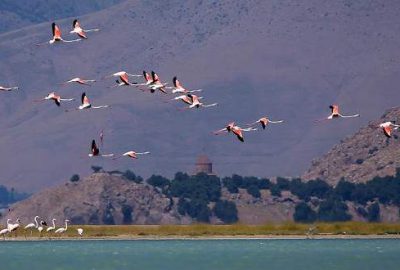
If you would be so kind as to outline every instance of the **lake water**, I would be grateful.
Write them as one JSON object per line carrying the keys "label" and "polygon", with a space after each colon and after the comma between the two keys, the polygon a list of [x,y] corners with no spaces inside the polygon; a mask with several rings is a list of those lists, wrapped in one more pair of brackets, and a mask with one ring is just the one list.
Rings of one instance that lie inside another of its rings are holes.
{"label": "lake water", "polygon": [[400,269],[400,240],[389,239],[381,240],[277,240],[146,240],[124,241],[49,241],[27,242],[0,242],[0,269],[8,270],[39,269],[78,269],[82,270],[95,269],[124,269],[135,270],[157,269],[168,270],[193,269],[206,270],[215,269],[221,270],[226,269],[232,270],[239,269],[254,270],[258,269],[269,270],[286,270],[290,269],[303,270],[327,270],[331,269],[366,270],[373,269],[396,270]]}

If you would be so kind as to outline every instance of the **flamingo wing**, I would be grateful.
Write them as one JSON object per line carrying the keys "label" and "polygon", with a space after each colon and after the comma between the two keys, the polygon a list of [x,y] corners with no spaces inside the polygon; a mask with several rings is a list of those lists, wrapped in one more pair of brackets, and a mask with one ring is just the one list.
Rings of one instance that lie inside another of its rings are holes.
{"label": "flamingo wing", "polygon": [[52,25],[53,37],[56,39],[60,39],[61,37],[61,31],[59,27],[53,22]]}

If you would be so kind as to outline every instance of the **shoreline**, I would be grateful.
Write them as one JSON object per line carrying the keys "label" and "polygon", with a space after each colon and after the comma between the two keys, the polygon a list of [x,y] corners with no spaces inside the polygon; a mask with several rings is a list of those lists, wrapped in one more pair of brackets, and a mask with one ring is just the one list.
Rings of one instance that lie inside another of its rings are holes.
{"label": "shoreline", "polygon": [[236,235],[229,236],[225,235],[205,236],[155,236],[130,236],[126,235],[116,236],[106,236],[92,237],[94,236],[82,237],[77,236],[75,237],[50,237],[52,238],[44,237],[26,237],[21,236],[1,239],[0,242],[40,242],[63,241],[165,241],[184,240],[188,241],[215,240],[364,240],[369,239],[373,240],[382,239],[400,239],[400,234],[396,235],[395,234],[379,235],[342,235],[338,234],[326,235],[322,234],[320,235],[316,234],[317,235],[255,235],[251,236],[247,235]]}

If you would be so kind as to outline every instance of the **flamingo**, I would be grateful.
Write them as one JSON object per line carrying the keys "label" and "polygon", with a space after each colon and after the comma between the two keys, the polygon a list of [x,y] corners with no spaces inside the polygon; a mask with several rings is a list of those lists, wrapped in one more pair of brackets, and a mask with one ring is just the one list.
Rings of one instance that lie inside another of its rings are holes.
{"label": "flamingo", "polygon": [[37,229],[39,225],[38,222],[39,216],[35,216],[34,221],[34,223],[30,223],[25,226],[24,228],[25,230],[30,229],[31,235],[32,235],[33,230],[31,229],[35,228]]}
{"label": "flamingo", "polygon": [[16,223],[12,224],[7,224],[9,225],[8,228],[9,232],[12,233],[10,232],[15,232],[15,236],[17,236],[17,230],[19,229],[20,225],[20,220],[18,217],[16,220]]}
{"label": "flamingo", "polygon": [[90,157],[95,157],[99,156],[106,157],[112,157],[115,155],[113,154],[104,154],[100,155],[100,151],[97,145],[96,146],[96,141],[94,140],[92,140],[91,147],[91,153],[87,155]]}
{"label": "flamingo", "polygon": [[84,236],[83,235],[83,229],[81,228],[77,228],[77,231],[80,237]]}
{"label": "flamingo", "polygon": [[56,230],[55,233],[57,234],[61,234],[66,232],[68,228],[68,224],[69,220],[65,220],[65,227],[62,227]]}
{"label": "flamingo", "polygon": [[55,223],[56,219],[54,217],[52,220],[52,226],[48,227],[46,230],[47,232],[51,232],[51,231],[55,230],[56,226]]}
{"label": "flamingo", "polygon": [[[184,94],[196,92],[201,92],[202,90],[203,89],[190,90],[190,91],[183,87],[179,80],[178,81],[177,77],[176,75],[173,79],[173,83],[174,87],[169,87],[173,89],[172,92],[173,93],[184,93]],[[168,86],[167,88],[169,88]]]}
{"label": "flamingo", "polygon": [[92,106],[85,92],[83,92],[81,98],[81,103],[82,103],[78,108],[79,110],[88,109],[96,109],[107,108],[110,106],[106,105],[96,106]]}
{"label": "flamingo", "polygon": [[20,88],[18,87],[8,87],[0,86],[0,91],[10,91],[17,90]]}
{"label": "flamingo", "polygon": [[150,89],[151,93],[153,93],[157,90],[159,90],[165,94],[167,94],[166,90],[165,92],[165,87],[167,84],[168,83],[162,84],[159,77],[154,71],[151,72],[152,80],[148,85],[149,89]]}
{"label": "flamingo", "polygon": [[73,98],[69,98],[65,99],[66,98],[60,98],[62,97],[58,95],[54,92],[52,92],[47,95],[47,96],[40,100],[36,100],[38,101],[53,100],[57,106],[59,106],[61,105],[61,101],[71,101],[75,100]]}
{"label": "flamingo", "polygon": [[66,85],[66,84],[75,82],[82,85],[91,86],[90,82],[96,82],[96,80],[92,79],[83,79],[79,77],[74,77],[76,78],[73,78],[63,83],[62,84],[62,85]]}
{"label": "flamingo", "polygon": [[115,158],[113,159],[118,159],[118,158],[126,156],[133,159],[137,159],[138,157],[136,156],[141,155],[146,155],[151,153],[147,151],[145,152],[141,152],[129,151],[127,152],[122,154],[122,156]]}
{"label": "flamingo", "polygon": [[391,137],[393,130],[397,130],[400,126],[395,124],[395,121],[389,121],[387,122],[382,123],[378,126],[383,130],[385,137],[386,135],[389,139]]}
{"label": "flamingo", "polygon": [[236,135],[238,139],[242,142],[244,142],[244,139],[243,132],[257,131],[257,128],[251,128],[253,127],[246,128],[242,128],[234,124],[236,123],[233,122],[231,123],[230,123],[224,128],[220,130],[214,132],[215,135],[218,135],[222,133],[226,132],[230,133],[231,132],[235,135]]}
{"label": "flamingo", "polygon": [[105,76],[104,78],[115,77],[125,76],[136,77],[142,77],[142,75],[131,74],[126,72],[127,71],[118,71],[120,72],[116,72],[110,75]]}
{"label": "flamingo", "polygon": [[261,124],[263,129],[265,130],[267,125],[271,123],[272,124],[283,123],[283,120],[276,121],[272,121],[267,117],[263,117],[261,118],[255,122],[248,125],[249,126],[253,126],[259,123]]}
{"label": "flamingo", "polygon": [[152,79],[150,75],[144,70],[142,73],[144,74],[139,76],[143,76],[143,77],[145,81],[144,83],[138,83],[134,85],[139,86],[147,86],[151,84],[152,83]]}
{"label": "flamingo", "polygon": [[73,30],[69,32],[72,34],[76,33],[80,38],[87,39],[87,37],[85,33],[90,32],[96,32],[101,30],[99,29],[82,29],[80,25],[80,24],[76,18],[73,22]]}
{"label": "flamingo", "polygon": [[340,113],[339,106],[337,105],[330,105],[329,107],[331,110],[331,114],[327,117],[323,119],[316,121],[330,120],[336,118],[351,118],[360,117],[360,114],[348,115],[343,115]]}
{"label": "flamingo", "polygon": [[217,103],[215,103],[206,105],[199,101],[203,98],[196,95],[190,94],[185,94],[187,95],[183,95],[173,98],[176,100],[182,100],[184,103],[189,104],[189,107],[186,107],[186,109],[197,108],[204,107],[204,108],[216,106],[219,104]]}
{"label": "flamingo", "polygon": [[47,226],[47,223],[46,222],[42,220],[40,223],[40,227],[39,225],[38,228],[37,228],[39,232],[41,238],[42,231],[43,231],[45,226]]}
{"label": "flamingo", "polygon": [[119,79],[116,80],[117,85],[112,86],[112,87],[125,86],[129,86],[136,85],[135,83],[131,83],[129,82],[129,78],[127,73],[125,73],[121,75],[120,74]]}
{"label": "flamingo", "polygon": [[81,39],[69,40],[64,40],[61,35],[61,31],[58,25],[55,25],[57,24],[53,22],[52,25],[52,31],[53,37],[50,41],[42,43],[37,44],[37,46],[39,46],[47,44],[53,44],[56,42],[62,42],[69,43],[74,42],[81,41]]}

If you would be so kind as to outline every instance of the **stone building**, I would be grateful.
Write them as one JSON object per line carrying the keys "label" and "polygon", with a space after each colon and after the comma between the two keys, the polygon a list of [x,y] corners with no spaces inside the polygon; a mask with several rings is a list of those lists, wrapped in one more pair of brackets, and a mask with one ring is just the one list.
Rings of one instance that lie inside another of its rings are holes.
{"label": "stone building", "polygon": [[206,155],[199,155],[196,162],[195,167],[195,174],[201,173],[205,173],[209,175],[214,175],[213,170],[212,162],[210,160]]}

